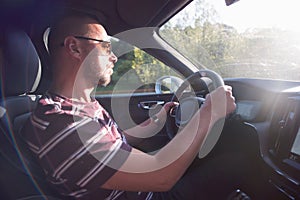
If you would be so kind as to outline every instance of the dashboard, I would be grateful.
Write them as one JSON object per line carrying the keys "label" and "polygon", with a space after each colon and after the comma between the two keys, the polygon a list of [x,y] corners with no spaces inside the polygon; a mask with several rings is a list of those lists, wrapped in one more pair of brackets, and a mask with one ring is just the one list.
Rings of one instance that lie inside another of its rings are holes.
{"label": "dashboard", "polygon": [[254,126],[257,132],[259,139],[260,151],[267,173],[267,181],[272,188],[280,194],[276,199],[300,199],[300,90],[299,83],[291,82],[284,82],[279,84],[277,81],[272,81],[260,80],[256,81],[244,79],[246,80],[230,80],[225,84],[232,85],[237,104],[236,114],[241,120]]}

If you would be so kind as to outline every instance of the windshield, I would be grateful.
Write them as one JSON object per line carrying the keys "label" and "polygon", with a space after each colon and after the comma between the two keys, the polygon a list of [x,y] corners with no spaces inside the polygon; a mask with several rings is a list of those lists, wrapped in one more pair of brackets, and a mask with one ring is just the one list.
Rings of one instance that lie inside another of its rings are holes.
{"label": "windshield", "polygon": [[207,68],[217,71],[223,78],[234,77],[259,78],[265,78],[291,80],[300,80],[300,28],[298,20],[300,16],[298,0],[287,0],[283,1],[275,0],[241,0],[230,6],[226,6],[224,0],[196,0],[192,2],[160,28],[159,33],[165,40],[185,56],[199,68]]}

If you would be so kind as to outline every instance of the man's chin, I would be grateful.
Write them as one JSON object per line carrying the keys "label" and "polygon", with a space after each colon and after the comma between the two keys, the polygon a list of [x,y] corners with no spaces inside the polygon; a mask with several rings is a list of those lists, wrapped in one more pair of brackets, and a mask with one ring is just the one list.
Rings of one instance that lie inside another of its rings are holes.
{"label": "man's chin", "polygon": [[111,79],[107,80],[100,80],[98,81],[98,85],[103,86],[101,87],[106,87],[111,81]]}

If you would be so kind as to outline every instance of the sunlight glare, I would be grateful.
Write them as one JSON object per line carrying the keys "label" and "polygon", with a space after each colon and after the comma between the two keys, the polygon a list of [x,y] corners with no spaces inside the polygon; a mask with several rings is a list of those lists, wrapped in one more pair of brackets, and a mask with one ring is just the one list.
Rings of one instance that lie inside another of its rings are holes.
{"label": "sunlight glare", "polygon": [[300,1],[298,0],[242,0],[230,6],[226,7],[225,4],[220,4],[220,0],[211,0],[218,12],[223,23],[230,25],[236,28],[240,31],[244,31],[248,29],[257,28],[270,28],[272,27],[300,32],[300,23],[299,25],[300,13],[299,11]]}

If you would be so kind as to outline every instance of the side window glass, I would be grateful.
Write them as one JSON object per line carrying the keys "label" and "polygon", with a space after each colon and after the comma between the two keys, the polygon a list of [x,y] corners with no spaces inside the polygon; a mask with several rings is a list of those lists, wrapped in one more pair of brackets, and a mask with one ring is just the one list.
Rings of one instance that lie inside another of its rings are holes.
{"label": "side window glass", "polygon": [[112,76],[111,83],[105,87],[99,85],[96,90],[96,95],[113,94],[136,93],[171,93],[175,91],[174,86],[178,85],[182,79],[179,73],[175,71],[154,57],[150,55],[144,51],[125,42],[119,40],[115,38],[111,38],[113,48],[113,52],[115,53],[118,58],[118,62],[116,63],[114,68],[114,72]]}

